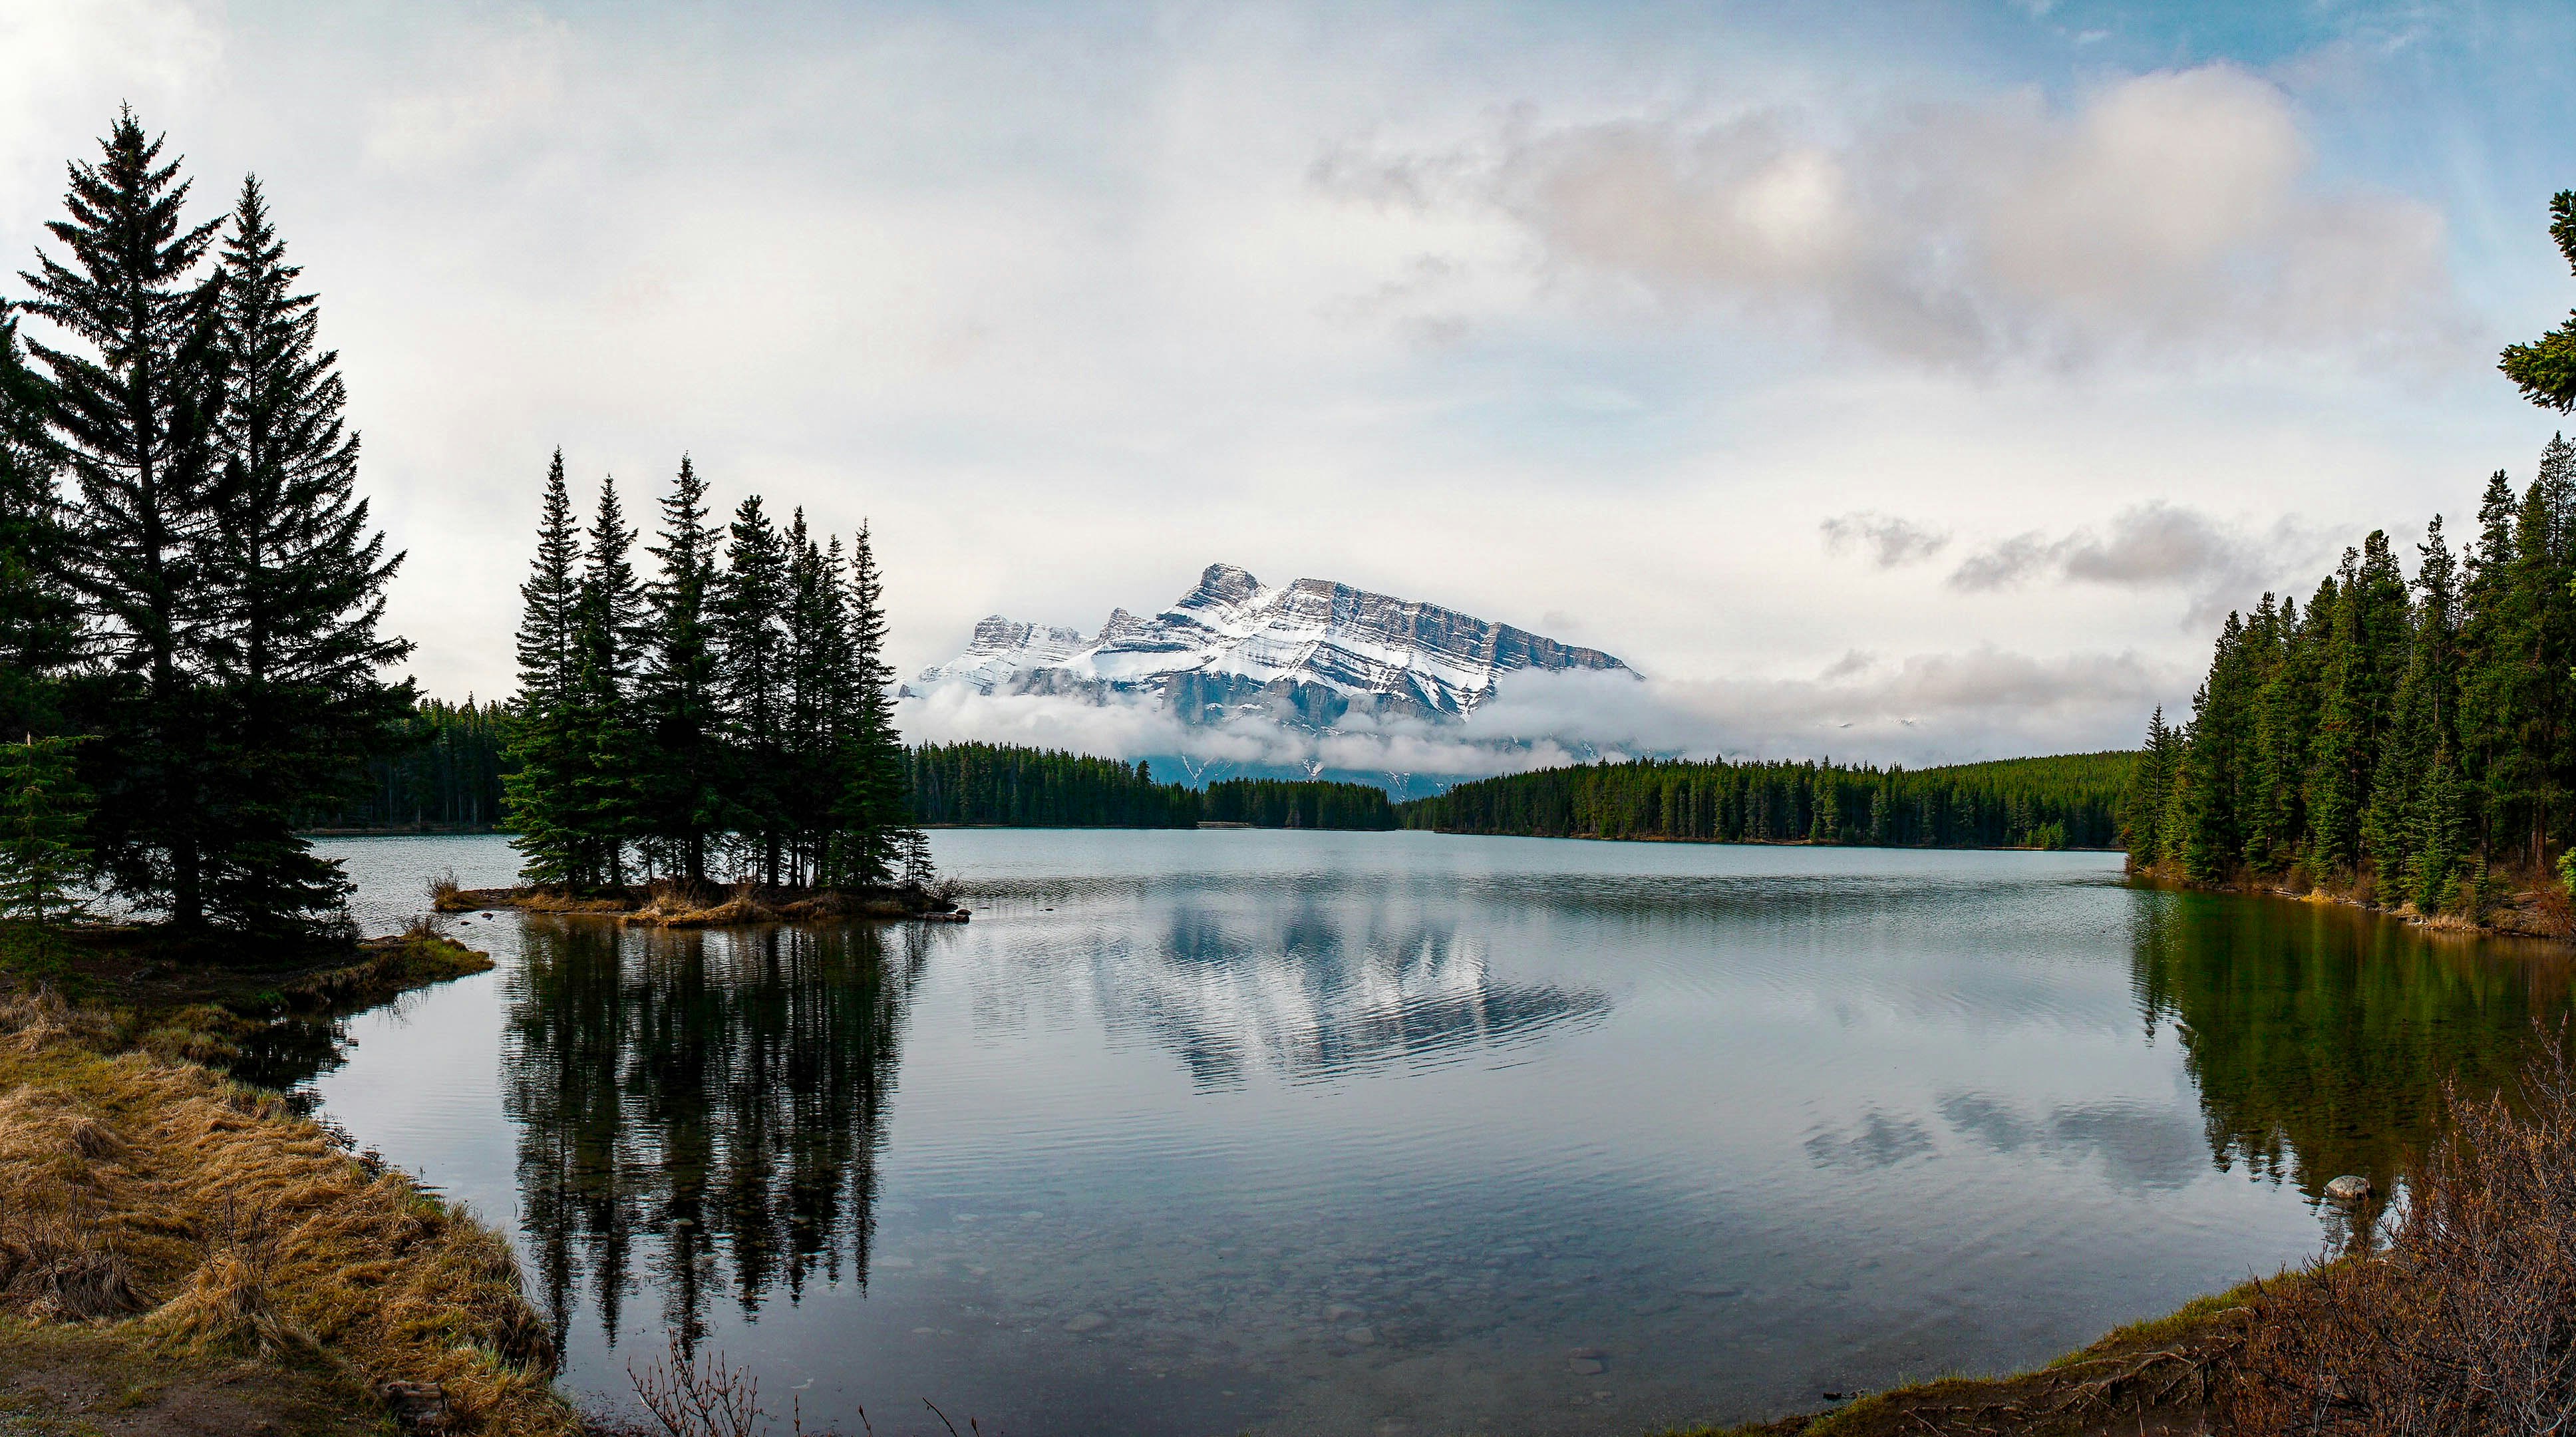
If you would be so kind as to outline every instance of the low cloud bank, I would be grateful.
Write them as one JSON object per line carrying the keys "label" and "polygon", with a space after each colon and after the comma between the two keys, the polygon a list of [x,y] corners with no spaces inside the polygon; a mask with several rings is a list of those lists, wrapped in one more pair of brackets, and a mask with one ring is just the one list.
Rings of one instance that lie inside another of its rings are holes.
{"label": "low cloud bank", "polygon": [[914,742],[986,741],[1055,748],[1125,759],[1175,754],[1200,771],[1252,768],[1423,775],[1453,780],[1640,755],[1931,763],[2135,746],[2149,710],[2188,676],[2166,673],[2133,653],[2082,653],[2042,659],[1985,646],[1887,661],[1856,650],[1813,678],[1677,681],[1588,672],[1515,674],[1464,724],[1355,720],[1333,733],[1312,733],[1249,717],[1207,726],[1185,725],[1150,703],[1037,695],[983,695],[955,686],[901,699],[897,718]]}

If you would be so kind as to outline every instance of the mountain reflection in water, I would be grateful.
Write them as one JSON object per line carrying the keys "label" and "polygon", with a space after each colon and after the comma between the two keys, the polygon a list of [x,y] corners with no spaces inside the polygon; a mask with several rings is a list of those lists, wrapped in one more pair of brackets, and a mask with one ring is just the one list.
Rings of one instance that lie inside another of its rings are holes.
{"label": "mountain reflection in water", "polygon": [[1202,1088],[1240,1084],[1251,1066],[1266,1065],[1292,1081],[1326,1080],[1400,1061],[1428,1062],[1526,1041],[1557,1023],[1597,1021],[1611,1010],[1602,989],[1500,981],[1491,973],[1481,942],[1420,923],[1353,930],[1320,904],[1303,907],[1274,929],[1259,914],[1186,904],[1173,913],[1158,948],[1144,953],[1106,946],[1097,973],[1098,1000],[1113,1031],[1143,1032],[1179,1056]]}
{"label": "mountain reflection in water", "polygon": [[[1073,1433],[1476,1431],[1615,1434],[1770,1416],[1913,1374],[2020,1367],[2317,1250],[2321,1185],[2347,1170],[2388,1181],[2434,1137],[2443,1083],[2490,1091],[2569,1005],[2561,951],[2448,939],[2348,909],[2127,886],[2114,856],[1692,847],[1368,834],[943,832],[940,861],[976,883],[972,924],[666,935],[513,913],[470,923],[500,967],[263,1052],[279,1073],[310,1062],[323,1115],[486,1212],[514,1214],[531,1288],[564,1330],[567,1386],[619,1405],[627,1353],[659,1351],[666,1326],[799,1397],[806,1422],[844,1428],[929,1394],[1006,1428]],[[426,872],[515,862],[499,841],[350,844],[396,925]]]}
{"label": "mountain reflection in water", "polygon": [[[694,1343],[712,1297],[725,1294],[750,1318],[774,1292],[795,1303],[812,1276],[866,1283],[885,1104],[893,1089],[910,990],[941,930],[904,926],[663,933],[531,916],[508,989],[505,1106],[519,1133],[518,1171],[529,1266],[561,1335],[586,1290],[608,1335],[618,1330],[626,1297],[640,1288],[659,1294],[662,1322]],[[1238,1084],[1259,1064],[1294,1082],[1326,1079],[1401,1061],[1438,1062],[1527,1041],[1552,1025],[1597,1021],[1612,1009],[1603,990],[1496,981],[1477,943],[1425,925],[1354,930],[1319,908],[1275,929],[1257,914],[1183,905],[1155,948],[1101,943],[1092,987],[1110,1031],[1143,1034],[1175,1056],[1202,1089]]]}

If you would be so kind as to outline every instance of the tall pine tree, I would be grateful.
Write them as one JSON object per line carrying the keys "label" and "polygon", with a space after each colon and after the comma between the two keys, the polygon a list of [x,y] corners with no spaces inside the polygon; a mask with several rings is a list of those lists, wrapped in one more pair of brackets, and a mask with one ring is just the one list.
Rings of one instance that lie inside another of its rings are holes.
{"label": "tall pine tree", "polygon": [[788,575],[784,543],[756,494],[742,500],[729,527],[726,561],[719,589],[720,679],[733,755],[732,803],[727,826],[751,849],[759,880],[774,887],[780,882],[785,836],[782,784],[785,765],[786,616]]}
{"label": "tall pine tree", "polygon": [[705,486],[684,454],[673,488],[662,500],[660,543],[648,551],[658,562],[658,575],[648,588],[649,609],[637,713],[651,748],[641,801],[648,853],[658,865],[695,884],[707,881],[710,839],[721,832],[725,816],[725,784],[715,634],[716,532],[709,526]]}
{"label": "tall pine tree", "polygon": [[580,746],[569,712],[575,695],[576,629],[580,599],[580,538],[573,516],[562,453],[556,449],[542,491],[537,547],[528,579],[521,585],[522,616],[516,638],[518,673],[517,714],[511,756],[516,766],[505,785],[513,847],[522,854],[524,880],[542,886],[563,886],[583,881],[584,859],[575,785],[579,778]]}
{"label": "tall pine tree", "polygon": [[207,581],[219,599],[206,641],[224,783],[214,802],[221,846],[210,853],[209,904],[231,927],[252,929],[336,910],[347,887],[336,864],[314,855],[292,829],[293,817],[333,797],[366,760],[392,751],[415,700],[409,685],[383,683],[378,673],[411,652],[408,642],[380,633],[387,585],[401,563],[371,526],[367,502],[354,493],[360,442],[342,423],[346,395],[333,352],[316,350],[317,301],[294,290],[301,270],[286,263],[256,179],[243,184],[223,258],[219,335],[228,389],[216,440],[223,460]]}
{"label": "tall pine tree", "polygon": [[30,342],[28,349],[46,372],[45,410],[52,438],[79,502],[61,573],[94,622],[88,639],[96,662],[69,691],[70,722],[100,739],[81,746],[83,777],[97,797],[89,831],[98,862],[114,889],[192,929],[208,919],[209,848],[219,846],[211,807],[226,778],[207,723],[206,645],[220,618],[216,456],[224,397],[219,275],[197,273],[222,220],[191,226],[182,219],[188,184],[128,110],[103,140],[100,160],[72,164],[66,218],[47,225],[67,257],[40,254],[25,307],[80,342],[77,350]]}

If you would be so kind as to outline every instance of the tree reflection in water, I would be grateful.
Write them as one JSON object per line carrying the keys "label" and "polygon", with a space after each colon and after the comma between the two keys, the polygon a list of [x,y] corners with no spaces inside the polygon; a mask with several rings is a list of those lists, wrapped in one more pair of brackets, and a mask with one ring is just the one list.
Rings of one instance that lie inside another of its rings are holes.
{"label": "tree reflection in water", "polygon": [[2433,1135],[2445,1078],[2479,1095],[2504,1086],[2540,1033],[2535,1018],[2554,1027],[2569,1010],[2570,958],[2557,946],[2448,937],[2342,906],[2200,894],[2155,894],[2135,932],[2134,987],[2149,1033],[2171,1021],[2198,1089],[2212,1155],[2223,1170],[2240,1163],[2257,1176],[2289,1181],[2313,1199],[2340,1173],[2359,1173],[2387,1187]]}
{"label": "tree reflection in water", "polygon": [[509,993],[503,1099],[517,1129],[526,1250],[561,1340],[585,1282],[613,1344],[623,1298],[643,1282],[661,1295],[664,1323],[692,1345],[702,1335],[705,1303],[728,1289],[748,1317],[780,1286],[794,1302],[812,1275],[865,1282],[877,1162],[907,998],[922,966],[929,935],[913,926],[663,933],[531,917]]}

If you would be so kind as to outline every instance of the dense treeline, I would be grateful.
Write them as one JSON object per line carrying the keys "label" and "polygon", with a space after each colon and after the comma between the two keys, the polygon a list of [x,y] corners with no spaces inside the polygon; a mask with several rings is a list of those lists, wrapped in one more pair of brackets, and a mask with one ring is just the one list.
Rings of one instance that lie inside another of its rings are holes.
{"label": "dense treeline", "polygon": [[1387,793],[1371,785],[1343,782],[1236,779],[1210,784],[1201,797],[1199,818],[1203,821],[1247,823],[1257,827],[1386,830],[1400,827]]}
{"label": "dense treeline", "polygon": [[[45,227],[58,249],[40,250],[22,303],[0,303],[0,733],[28,736],[6,759],[11,789],[0,845],[0,878],[37,898],[12,910],[43,916],[70,876],[184,929],[277,939],[337,932],[346,881],[293,833],[295,819],[336,798],[352,770],[398,746],[411,691],[380,676],[411,647],[380,630],[386,584],[398,567],[355,490],[360,441],[343,423],[346,394],[334,353],[318,346],[318,305],[286,258],[258,181],[245,180],[229,213],[193,222],[180,166],[128,111],[116,119],[96,161],[71,164],[65,215]],[[21,336],[15,311],[44,326]]]}
{"label": "dense treeline", "polygon": [[1201,791],[1154,781],[1149,763],[1132,764],[1055,750],[971,742],[911,749],[907,763],[914,815],[927,824],[1056,827],[1189,828],[1202,821],[1239,822],[1265,827],[1384,829],[1398,826],[1384,792],[1363,784],[1228,779]]}
{"label": "dense treeline", "polygon": [[2112,847],[2118,844],[2120,802],[2137,755],[2113,752],[1904,770],[1812,762],[1638,761],[1566,767],[1480,780],[1396,808],[1404,826],[1450,832],[1562,837],[1934,847]]}
{"label": "dense treeline", "polygon": [[864,525],[845,551],[837,535],[818,544],[799,509],[783,528],[749,495],[722,529],[710,522],[705,485],[685,456],[662,506],[654,577],[639,579],[630,555],[639,535],[626,525],[613,478],[603,480],[591,524],[577,529],[560,450],[544,482],[537,550],[523,593],[506,812],[530,883],[583,889],[659,875],[701,885],[720,875],[781,887],[861,887],[928,876],[927,846],[910,823],[904,755],[891,710],[880,580]]}
{"label": "dense treeline", "polygon": [[2530,484],[2517,494],[2504,471],[2490,478],[2467,553],[2455,557],[2436,515],[2407,576],[2385,533],[2374,532],[2323,581],[2305,606],[2265,594],[2250,616],[2229,615],[2187,724],[2175,729],[2156,714],[2126,820],[2132,861],[2203,883],[2249,877],[2356,886],[2381,901],[2431,912],[2475,908],[2491,865],[2541,874],[2576,826],[2576,679],[2576,593],[2576,447],[2558,436],[2546,446]]}
{"label": "dense treeline", "polygon": [[513,733],[506,707],[497,701],[474,702],[470,698],[462,704],[423,698],[397,729],[399,749],[365,763],[336,802],[310,810],[299,825],[308,829],[377,829],[426,828],[489,830],[499,826],[503,811],[507,752]]}
{"label": "dense treeline", "polygon": [[1198,820],[1197,795],[1179,786],[1155,783],[1148,765],[1022,746],[972,742],[922,745],[908,752],[907,772],[916,820],[929,824],[1046,827],[1190,827]]}

